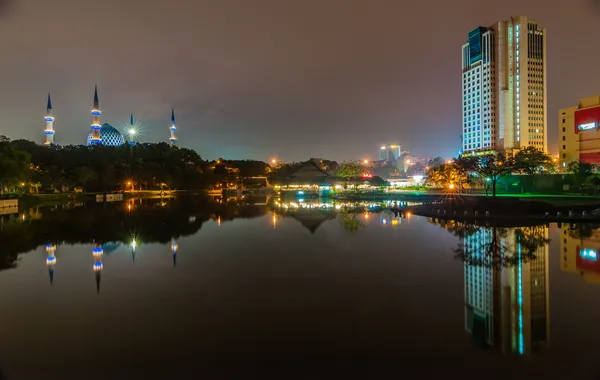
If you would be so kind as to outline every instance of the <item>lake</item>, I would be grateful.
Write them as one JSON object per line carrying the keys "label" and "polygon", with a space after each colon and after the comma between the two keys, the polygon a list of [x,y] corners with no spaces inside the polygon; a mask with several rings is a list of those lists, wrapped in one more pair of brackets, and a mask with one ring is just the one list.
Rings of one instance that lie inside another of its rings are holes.
{"label": "lake", "polygon": [[480,226],[391,213],[389,206],[373,203],[328,203],[255,199],[209,199],[192,198],[139,200],[111,204],[91,203],[33,209],[1,218],[0,233],[0,372],[5,379],[202,378],[236,378],[323,379],[356,377],[374,379],[458,374],[464,377],[504,377],[599,378],[600,369],[600,225]]}

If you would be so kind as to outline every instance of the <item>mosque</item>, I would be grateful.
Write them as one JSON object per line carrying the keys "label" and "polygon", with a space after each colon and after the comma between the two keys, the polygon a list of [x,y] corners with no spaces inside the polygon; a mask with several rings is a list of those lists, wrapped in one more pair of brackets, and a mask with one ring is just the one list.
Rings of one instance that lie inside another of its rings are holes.
{"label": "mosque", "polygon": [[[95,145],[114,146],[120,146],[125,144],[126,140],[122,133],[108,123],[100,124],[101,113],[97,87],[96,85],[94,92],[93,105],[91,112],[92,118],[91,131],[88,136],[86,142],[87,146]],[[53,115],[53,109],[50,94],[48,94],[47,106],[47,110],[45,118],[46,127],[44,131],[45,137],[44,145],[53,145],[55,131],[53,125],[55,119]],[[177,143],[177,139],[175,134],[176,130],[174,110],[172,110],[171,118],[169,143],[173,146]],[[130,130],[133,130],[134,124],[133,114],[132,113],[129,124]]]}

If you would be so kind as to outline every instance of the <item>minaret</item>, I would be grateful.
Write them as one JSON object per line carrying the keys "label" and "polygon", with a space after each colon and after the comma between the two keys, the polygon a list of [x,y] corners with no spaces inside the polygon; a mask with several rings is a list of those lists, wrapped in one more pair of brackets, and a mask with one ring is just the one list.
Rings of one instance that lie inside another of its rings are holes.
{"label": "minaret", "polygon": [[171,145],[173,146],[176,144],[177,140],[175,133],[176,129],[174,111],[174,109],[172,109],[171,123],[170,130],[171,133],[170,138],[169,140]]}
{"label": "minaret", "polygon": [[173,259],[173,265],[175,268],[176,264],[176,260],[178,249],[178,245],[174,238],[172,238],[171,243],[171,248]]}
{"label": "minaret", "polygon": [[47,257],[46,261],[49,271],[50,282],[51,286],[53,284],[54,272],[54,266],[56,262],[55,252],[56,248],[56,246],[52,244],[47,244],[46,247]]}
{"label": "minaret", "polygon": [[101,113],[99,105],[99,101],[98,96],[97,87],[96,85],[94,93],[93,108],[91,111],[92,117],[92,122],[91,126],[92,134],[91,145],[98,145],[102,144],[101,133],[101,128],[100,119]]}
{"label": "minaret", "polygon": [[49,92],[47,103],[47,110],[46,115],[44,119],[46,123],[46,127],[44,132],[45,136],[45,140],[44,145],[49,146],[53,144],[54,134],[53,124],[54,120],[51,99]]}
{"label": "minaret", "polygon": [[127,143],[131,146],[135,145],[136,144],[134,140],[136,132],[133,114],[130,114],[130,121],[127,133],[129,137],[128,136],[129,142]]}
{"label": "minaret", "polygon": [[100,288],[101,272],[103,269],[103,265],[102,261],[103,251],[101,245],[97,244],[96,245],[93,250],[94,263],[93,268],[95,274],[96,286],[98,295],[99,294]]}

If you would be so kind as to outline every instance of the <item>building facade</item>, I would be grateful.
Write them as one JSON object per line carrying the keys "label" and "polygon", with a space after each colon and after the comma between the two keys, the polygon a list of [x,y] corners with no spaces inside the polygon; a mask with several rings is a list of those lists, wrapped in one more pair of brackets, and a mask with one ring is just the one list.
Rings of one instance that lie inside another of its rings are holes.
{"label": "building facade", "polygon": [[534,21],[524,16],[517,16],[505,21],[499,21],[489,27],[479,27],[469,32],[468,41],[462,46],[463,126],[462,152],[466,154],[472,154],[495,151],[511,154],[518,150],[532,145],[544,152],[548,151],[547,143],[546,48],[546,32]]}
{"label": "building facade", "polygon": [[561,166],[566,167],[570,161],[581,161],[600,165],[600,95],[598,95],[580,100],[577,106],[566,108],[559,110],[559,158]]}

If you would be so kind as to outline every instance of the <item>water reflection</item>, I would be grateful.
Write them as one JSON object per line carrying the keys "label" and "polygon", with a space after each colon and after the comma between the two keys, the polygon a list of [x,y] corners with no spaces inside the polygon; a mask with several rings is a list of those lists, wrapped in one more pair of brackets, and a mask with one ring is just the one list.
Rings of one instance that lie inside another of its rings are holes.
{"label": "water reflection", "polygon": [[548,268],[549,248],[548,229],[547,225],[512,228],[506,228],[498,226],[485,227],[453,221],[446,221],[433,219],[432,222],[439,224],[460,238],[459,246],[455,250],[456,257],[464,261],[465,301],[465,330],[471,334],[476,345],[482,348],[493,347],[505,354],[523,355],[537,352],[549,346],[550,338],[549,291],[549,275]]}
{"label": "water reflection", "polygon": [[[253,218],[266,214],[268,209],[263,200],[257,205],[253,199],[246,200],[234,199],[218,202],[196,197],[186,197],[175,200],[154,199],[129,201],[118,204],[92,203],[69,204],[59,207],[30,209],[18,215],[0,216],[0,270],[16,267],[18,254],[34,250],[40,246],[47,246],[49,256],[60,244],[81,244],[97,242],[106,255],[115,250],[122,244],[129,247],[132,260],[135,261],[137,245],[148,243],[158,243],[169,244],[182,237],[196,234],[205,222],[213,220],[219,224],[238,218]],[[48,263],[50,271],[54,270],[53,264]]]}
{"label": "water reflection", "polygon": [[100,244],[96,244],[92,251],[94,259],[93,270],[95,274],[95,280],[96,284],[97,294],[101,293],[100,292],[101,273],[103,269],[103,265],[102,258],[104,253]]}
{"label": "water reflection", "polygon": [[600,225],[580,224],[573,225],[563,224],[560,229],[561,233],[561,240],[560,244],[561,254],[561,269],[567,272],[579,274],[585,281],[596,284],[600,284]]}
{"label": "water reflection", "polygon": [[52,286],[54,279],[54,267],[56,263],[55,250],[56,252],[56,245],[51,244],[47,244],[46,246],[46,250],[47,254],[46,263],[48,267],[49,273],[50,283]]}
{"label": "water reflection", "polygon": [[[271,205],[243,199],[178,199],[162,203],[137,201],[130,211],[125,203],[38,210],[6,221],[2,230],[2,252],[22,253],[37,248],[36,254],[23,255],[9,263],[18,270],[0,272],[6,324],[16,327],[0,336],[0,348],[9,354],[9,364],[24,371],[32,357],[54,363],[77,354],[86,338],[79,319],[110,326],[96,343],[97,351],[77,358],[86,365],[92,365],[100,354],[111,348],[124,368],[130,358],[146,363],[161,361],[170,365],[196,366],[198,344],[208,358],[229,363],[249,354],[273,361],[315,353],[302,363],[315,364],[314,356],[349,363],[356,357],[365,357],[376,365],[392,363],[402,366],[433,356],[445,366],[495,365],[510,369],[537,363],[550,363],[562,356],[570,363],[580,352],[569,352],[578,348],[588,359],[596,354],[593,320],[600,314],[588,300],[600,294],[600,290],[567,273],[577,273],[586,281],[599,283],[598,254],[600,233],[595,225],[529,226],[478,225],[415,217],[395,211],[393,203],[367,202],[275,202]],[[62,337],[60,350],[44,351],[43,346],[50,339],[34,320],[43,311],[61,321],[54,332]],[[23,339],[36,353],[10,349]],[[520,357],[544,351],[531,360],[509,360],[501,354]],[[550,304],[549,264],[562,268],[552,272],[552,300]],[[566,300],[560,293],[578,293],[579,300]],[[72,363],[66,362],[52,371],[68,371]],[[141,322],[123,327],[121,320],[135,320]],[[273,359],[273,346],[283,354]],[[154,329],[157,325],[170,325],[170,329]],[[576,315],[579,326],[569,324]],[[180,251],[184,260],[176,263]]]}
{"label": "water reflection", "polygon": [[[293,218],[298,221],[313,234],[323,223],[337,218],[346,231],[355,232],[364,227],[371,222],[372,216],[378,219],[382,225],[389,225],[396,226],[400,224],[403,218],[409,218],[411,214],[398,211],[403,207],[418,204],[415,202],[393,201],[389,200],[383,201],[335,201],[322,199],[318,200],[306,201],[302,199],[290,201],[283,201],[277,198],[273,203],[273,207],[281,216]],[[274,212],[273,217],[273,228],[276,228],[277,218]]]}

